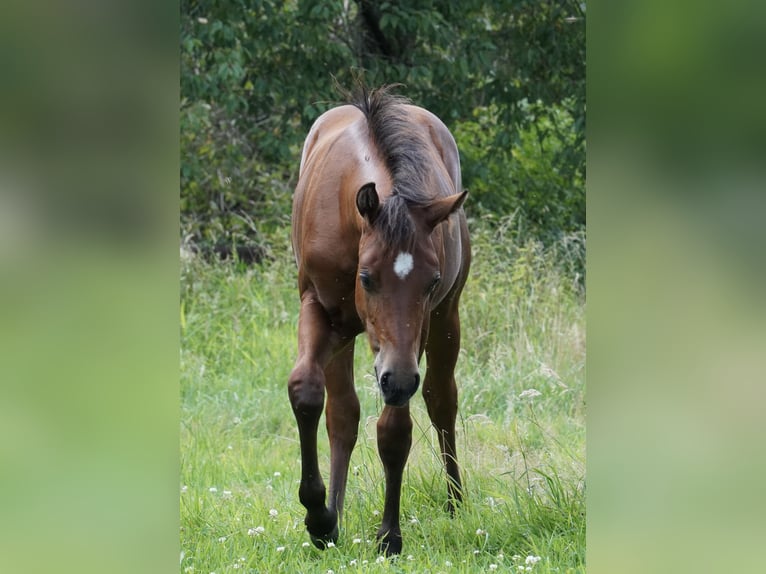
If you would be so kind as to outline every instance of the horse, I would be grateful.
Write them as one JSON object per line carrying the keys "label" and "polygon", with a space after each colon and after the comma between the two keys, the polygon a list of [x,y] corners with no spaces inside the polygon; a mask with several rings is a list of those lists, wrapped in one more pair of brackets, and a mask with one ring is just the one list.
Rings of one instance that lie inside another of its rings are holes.
{"label": "horse", "polygon": [[[463,494],[457,459],[455,427],[458,396],[454,373],[460,347],[459,299],[469,272],[471,254],[467,224],[462,205],[468,192],[462,189],[458,149],[452,134],[437,116],[394,93],[389,85],[372,90],[360,85],[346,103],[325,112],[313,124],[304,143],[293,201],[291,239],[298,270],[300,308],[297,331],[298,355],[288,381],[288,392],[300,439],[301,469],[299,500],[306,510],[305,525],[313,543],[320,549],[338,540],[351,453],[356,443],[361,410],[354,386],[353,365],[355,337],[365,331],[374,357],[374,374],[385,404],[377,422],[377,445],[385,476],[385,500],[381,525],[376,537],[380,550],[388,556],[401,553],[400,502],[403,472],[413,440],[409,401],[420,385],[419,363],[425,351],[427,366],[422,391],[429,417],[437,432],[447,476],[447,508],[452,515]],[[328,498],[318,464],[317,431],[327,393],[325,415],[331,453]]]}

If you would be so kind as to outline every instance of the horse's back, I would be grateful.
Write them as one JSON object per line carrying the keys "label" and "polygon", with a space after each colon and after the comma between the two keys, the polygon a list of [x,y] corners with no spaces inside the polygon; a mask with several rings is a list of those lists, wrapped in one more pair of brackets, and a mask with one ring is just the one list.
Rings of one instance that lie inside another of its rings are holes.
{"label": "horse's back", "polygon": [[[312,125],[303,147],[298,182],[293,200],[292,235],[293,248],[298,266],[302,290],[310,283],[324,282],[324,276],[344,277],[349,275],[353,278],[356,270],[359,240],[362,222],[357,210],[355,200],[357,191],[367,182],[374,182],[382,201],[392,193],[392,179],[386,164],[370,135],[370,130],[364,113],[354,105],[343,105],[326,111]],[[442,197],[462,191],[459,158],[455,140],[443,122],[431,112],[415,105],[403,104],[413,134],[418,134],[427,145],[432,160],[423,169],[431,169],[440,183],[434,190],[434,197]]]}

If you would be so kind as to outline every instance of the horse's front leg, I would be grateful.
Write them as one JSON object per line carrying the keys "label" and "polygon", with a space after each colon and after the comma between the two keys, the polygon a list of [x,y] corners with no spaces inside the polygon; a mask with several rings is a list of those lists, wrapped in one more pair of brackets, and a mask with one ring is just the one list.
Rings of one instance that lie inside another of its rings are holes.
{"label": "horse's front leg", "polygon": [[288,380],[288,391],[291,404],[298,426],[301,455],[301,479],[298,498],[307,510],[305,524],[314,544],[322,549],[328,542],[336,542],[338,534],[337,514],[334,509],[328,509],[325,503],[326,489],[319,470],[317,451],[317,431],[324,404],[325,386],[324,369],[337,338],[333,333],[326,313],[313,292],[307,291],[302,294],[298,330],[298,358]]}
{"label": "horse's front leg", "polygon": [[357,439],[360,416],[360,405],[354,386],[353,370],[354,350],[354,339],[352,338],[330,361],[325,370],[327,393],[326,420],[331,451],[330,482],[328,508],[337,513],[339,522],[342,522],[342,516],[350,458]]}
{"label": "horse's front leg", "polygon": [[385,477],[385,502],[382,523],[377,535],[381,550],[387,555],[400,554],[402,549],[402,539],[400,527],[400,501],[403,471],[409,454],[412,440],[412,423],[409,410],[409,405],[402,407],[385,406],[377,424],[377,438],[379,454],[384,467]]}

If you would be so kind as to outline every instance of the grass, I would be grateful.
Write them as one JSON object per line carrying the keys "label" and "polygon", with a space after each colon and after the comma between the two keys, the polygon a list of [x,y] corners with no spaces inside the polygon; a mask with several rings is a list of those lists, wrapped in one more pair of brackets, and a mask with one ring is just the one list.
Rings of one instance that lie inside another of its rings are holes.
{"label": "grass", "polygon": [[[276,239],[273,261],[246,270],[230,263],[184,262],[181,285],[181,573],[379,571],[402,572],[585,572],[585,512],[584,299],[568,268],[583,246],[572,239],[548,250],[531,241],[520,242],[509,225],[492,228],[481,222],[473,222],[474,264],[462,304],[463,347],[456,374],[460,391],[458,451],[467,497],[453,519],[445,512],[446,478],[421,397],[412,400],[413,446],[402,486],[403,555],[389,561],[380,557],[374,540],[383,504],[383,470],[376,451],[375,425],[382,403],[371,374],[372,356],[363,337],[357,339],[356,381],[362,412],[359,439],[352,457],[344,518],[338,545],[323,552],[311,547],[303,525],[304,510],[297,498],[300,463],[296,428],[285,385],[295,357],[298,304],[294,264],[284,237]],[[320,423],[320,464],[327,482],[329,455],[324,424]]]}

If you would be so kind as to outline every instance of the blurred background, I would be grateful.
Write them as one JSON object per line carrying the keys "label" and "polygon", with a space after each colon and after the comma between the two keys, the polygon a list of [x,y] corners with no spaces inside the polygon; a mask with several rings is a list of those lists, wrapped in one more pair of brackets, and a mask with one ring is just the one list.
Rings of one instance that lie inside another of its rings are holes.
{"label": "blurred background", "polygon": [[[300,141],[313,118],[336,100],[329,70],[344,84],[350,67],[365,67],[369,83],[405,82],[407,96],[437,112],[457,136],[476,214],[523,214],[524,227],[543,238],[584,222],[579,187],[585,180],[581,43],[585,10],[578,4],[537,2],[376,4],[364,26],[358,17],[367,3],[180,3],[166,3],[5,1],[0,19],[0,426],[0,570],[32,572],[166,572],[178,567],[178,236],[196,245],[239,244],[269,248],[268,233],[283,219]],[[588,179],[588,568],[594,572],[759,571],[764,530],[764,363],[766,308],[763,286],[766,93],[764,3],[748,0],[714,4],[685,1],[606,2],[588,2]],[[564,194],[565,213],[545,213],[544,193]],[[244,205],[259,218],[246,222]]]}

